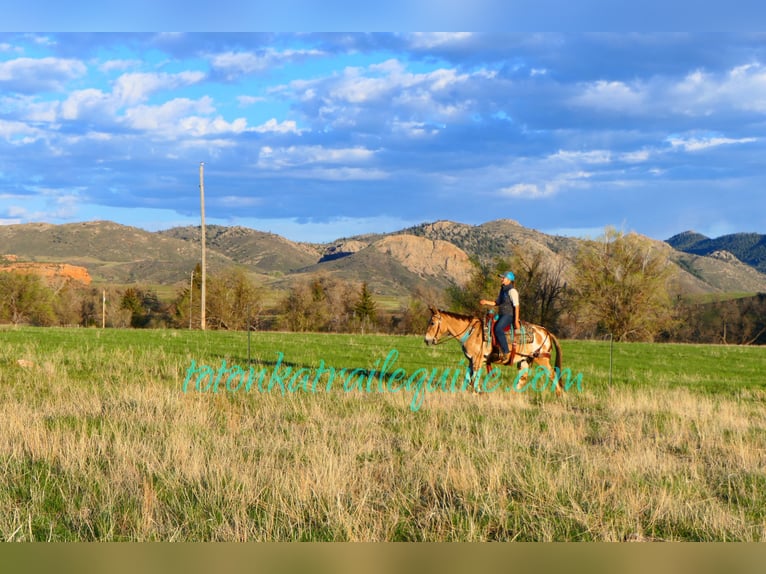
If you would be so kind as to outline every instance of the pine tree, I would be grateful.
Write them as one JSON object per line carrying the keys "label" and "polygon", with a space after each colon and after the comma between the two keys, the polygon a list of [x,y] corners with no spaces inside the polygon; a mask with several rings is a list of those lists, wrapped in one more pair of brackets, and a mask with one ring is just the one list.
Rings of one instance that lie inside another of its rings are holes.
{"label": "pine tree", "polygon": [[375,323],[377,313],[375,301],[373,299],[366,282],[363,282],[360,290],[358,299],[354,307],[354,315],[359,320],[362,333],[364,329]]}

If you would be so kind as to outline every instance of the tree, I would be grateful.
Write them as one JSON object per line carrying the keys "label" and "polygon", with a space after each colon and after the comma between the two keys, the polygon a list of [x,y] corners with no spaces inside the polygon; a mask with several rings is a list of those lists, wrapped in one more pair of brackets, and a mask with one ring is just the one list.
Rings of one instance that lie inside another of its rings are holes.
{"label": "tree", "polygon": [[349,329],[351,320],[354,315],[352,299],[353,295],[353,288],[347,282],[331,278],[325,275],[321,275],[312,278],[307,281],[294,284],[279,305],[280,321],[283,327],[292,331],[341,332]]}
{"label": "tree", "polygon": [[28,323],[39,326],[45,326],[53,324],[55,320],[52,304],[53,300],[53,291],[45,285],[39,276],[12,272],[0,272],[0,320],[9,321],[15,324]]}
{"label": "tree", "polygon": [[497,258],[493,263],[484,263],[475,258],[471,258],[473,269],[467,282],[463,285],[452,284],[447,289],[446,293],[450,309],[456,312],[479,316],[486,310],[480,305],[480,300],[489,298],[494,300],[498,293],[499,287],[499,281],[497,275],[504,273],[510,269],[510,263]]}
{"label": "tree", "polygon": [[357,301],[354,305],[354,316],[358,321],[362,332],[364,332],[366,327],[368,328],[375,323],[377,313],[376,304],[366,282],[362,282]]}
{"label": "tree", "polygon": [[564,280],[564,260],[545,254],[542,250],[517,249],[512,258],[510,267],[514,271],[520,300],[520,314],[522,319],[545,326],[552,330],[557,330],[560,316],[564,306],[564,294],[566,287]]}
{"label": "tree", "polygon": [[719,297],[715,300],[702,303],[686,300],[679,301],[677,308],[678,320],[673,330],[667,334],[667,338],[678,341],[701,343],[731,343],[744,345],[757,344],[766,344],[766,294],[758,294],[753,296],[733,299],[724,299]]}
{"label": "tree", "polygon": [[244,269],[237,267],[231,267],[215,275],[209,277],[206,288],[206,320],[209,326],[214,329],[245,330],[249,328],[252,320],[261,314],[263,306],[263,298],[261,289],[252,282]]}
{"label": "tree", "polygon": [[583,243],[575,262],[575,276],[571,286],[571,302],[581,329],[608,332],[618,341],[639,340],[652,340],[661,332],[672,325],[672,304],[667,288],[670,271],[668,254],[649,240],[634,233],[625,234],[608,227],[603,237],[597,241],[589,240]]}
{"label": "tree", "polygon": [[306,284],[295,284],[290,289],[288,293],[282,300],[279,306],[281,322],[284,328],[290,331],[297,332],[302,332],[312,330],[316,330],[312,320],[312,308],[310,290]]}
{"label": "tree", "polygon": [[58,287],[55,291],[53,303],[53,310],[59,325],[68,326],[81,324],[81,317],[80,313],[82,301],[87,291],[85,287],[77,284],[73,281],[66,281]]}
{"label": "tree", "polygon": [[160,301],[155,291],[139,287],[130,287],[126,289],[121,298],[120,308],[129,312],[131,316],[130,323],[131,327],[138,328],[162,326],[167,325],[169,318],[166,306]]}
{"label": "tree", "polygon": [[[190,280],[191,286],[186,281],[180,290],[172,303],[172,313],[175,325],[181,328],[199,328],[201,319],[201,264],[197,263],[191,274]],[[207,302],[207,291],[206,293],[206,304]]]}
{"label": "tree", "polygon": [[125,310],[131,312],[131,327],[143,327],[145,324],[145,313],[142,304],[142,298],[136,289],[132,287],[129,287],[122,296],[120,308]]}

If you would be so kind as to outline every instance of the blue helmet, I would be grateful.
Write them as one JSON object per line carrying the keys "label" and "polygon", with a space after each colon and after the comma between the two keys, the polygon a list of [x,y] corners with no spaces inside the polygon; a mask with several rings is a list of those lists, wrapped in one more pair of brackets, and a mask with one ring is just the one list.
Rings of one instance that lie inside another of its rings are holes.
{"label": "blue helmet", "polygon": [[515,276],[513,272],[512,272],[509,271],[502,275],[500,276],[511,281],[515,281]]}

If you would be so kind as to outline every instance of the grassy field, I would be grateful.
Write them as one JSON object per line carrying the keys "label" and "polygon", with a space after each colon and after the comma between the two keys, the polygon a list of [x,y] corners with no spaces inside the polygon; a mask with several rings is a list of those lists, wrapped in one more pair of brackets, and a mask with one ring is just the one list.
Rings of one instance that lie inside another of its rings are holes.
{"label": "grassy field", "polygon": [[[416,409],[405,379],[418,380],[418,373],[462,371],[461,354],[454,340],[428,349],[420,337],[259,333],[246,333],[152,330],[49,329],[0,329],[0,536],[7,541],[52,540],[291,541],[295,540],[532,541],[639,541],[662,540],[766,541],[766,348],[654,344],[613,344],[606,342],[563,341],[564,366],[581,375],[581,386],[558,398],[548,391],[508,391],[516,374],[508,370],[495,391],[481,394],[444,390],[423,393]],[[377,386],[397,369],[402,369],[400,384]],[[252,365],[255,376],[247,391],[244,376]],[[331,366],[337,376],[329,392],[326,387]],[[312,393],[310,379],[325,373]],[[389,357],[387,375],[378,373]]]}

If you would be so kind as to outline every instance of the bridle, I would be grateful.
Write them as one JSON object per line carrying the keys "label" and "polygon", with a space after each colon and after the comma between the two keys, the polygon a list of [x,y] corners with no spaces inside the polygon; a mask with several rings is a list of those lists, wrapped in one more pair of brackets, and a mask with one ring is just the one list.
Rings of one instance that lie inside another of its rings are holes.
{"label": "bridle", "polygon": [[[447,336],[441,340],[459,339],[462,344],[464,344],[473,332],[475,325],[475,321],[471,320],[464,331],[458,335],[453,334],[447,330]],[[442,316],[441,312],[437,312],[432,318],[432,320],[438,316],[438,320],[436,328],[436,332],[433,337],[433,344],[436,345],[440,343],[440,336]]]}

